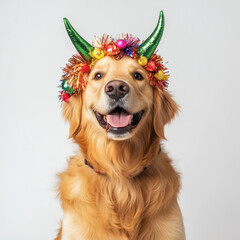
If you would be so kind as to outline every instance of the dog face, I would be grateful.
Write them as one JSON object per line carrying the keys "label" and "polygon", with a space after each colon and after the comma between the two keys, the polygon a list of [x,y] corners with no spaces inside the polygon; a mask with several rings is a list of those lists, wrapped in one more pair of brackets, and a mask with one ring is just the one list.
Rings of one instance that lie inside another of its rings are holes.
{"label": "dog face", "polygon": [[105,57],[96,63],[89,76],[89,81],[84,94],[85,104],[85,110],[87,113],[88,121],[95,125],[102,130],[103,134],[107,134],[108,139],[121,140],[132,137],[144,122],[150,113],[153,99],[153,88],[149,85],[147,73],[136,61],[129,57],[124,57],[120,60],[117,60],[110,57]]}
{"label": "dog face", "polygon": [[109,57],[105,57],[98,61],[92,68],[88,78],[88,83],[86,89],[78,96],[71,97],[68,103],[64,103],[63,114],[66,119],[70,122],[70,137],[75,137],[79,132],[81,128],[91,125],[91,132],[97,132],[105,136],[109,139],[116,140],[125,140],[131,138],[139,131],[146,131],[150,132],[154,131],[157,136],[164,138],[164,134],[163,129],[164,125],[172,119],[176,113],[178,108],[176,104],[172,99],[170,94],[165,91],[153,88],[149,83],[148,75],[145,69],[137,63],[137,61],[127,56],[119,60]]}

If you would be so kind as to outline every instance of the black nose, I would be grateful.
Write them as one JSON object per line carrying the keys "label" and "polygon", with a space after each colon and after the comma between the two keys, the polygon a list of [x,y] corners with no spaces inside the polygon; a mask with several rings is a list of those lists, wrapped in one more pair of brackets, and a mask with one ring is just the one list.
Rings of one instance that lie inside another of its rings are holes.
{"label": "black nose", "polygon": [[128,84],[123,81],[117,80],[113,80],[106,84],[106,85],[104,89],[107,95],[111,98],[116,99],[114,100],[119,100],[119,99],[124,97],[129,91],[129,87]]}

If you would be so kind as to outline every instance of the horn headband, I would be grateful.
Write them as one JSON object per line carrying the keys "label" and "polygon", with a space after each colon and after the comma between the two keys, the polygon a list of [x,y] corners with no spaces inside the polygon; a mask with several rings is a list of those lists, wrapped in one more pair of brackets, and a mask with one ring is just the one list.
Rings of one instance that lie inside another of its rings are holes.
{"label": "horn headband", "polygon": [[100,38],[96,36],[92,45],[90,44],[77,33],[68,20],[64,18],[65,27],[70,38],[78,53],[68,60],[69,62],[63,70],[63,75],[61,79],[59,99],[66,102],[72,95],[76,95],[86,87],[88,80],[88,75],[92,67],[97,61],[106,56],[110,56],[119,59],[126,55],[136,60],[148,72],[149,82],[153,87],[163,90],[167,89],[169,76],[167,70],[167,69],[163,64],[163,59],[155,53],[155,51],[161,39],[164,28],[164,14],[162,10],[160,12],[158,23],[151,35],[141,44],[139,39],[130,34],[125,34],[119,39],[115,39],[108,35],[104,35]]}

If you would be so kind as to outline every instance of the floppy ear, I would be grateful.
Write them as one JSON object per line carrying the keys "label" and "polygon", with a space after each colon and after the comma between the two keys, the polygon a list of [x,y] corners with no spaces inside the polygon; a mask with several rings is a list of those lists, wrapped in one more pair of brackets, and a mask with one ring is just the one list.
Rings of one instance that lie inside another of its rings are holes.
{"label": "floppy ear", "polygon": [[178,111],[178,106],[174,100],[172,98],[171,94],[166,91],[161,91],[158,89],[154,89],[153,98],[154,98],[153,117],[153,125],[156,135],[163,139],[167,140],[166,139],[164,135],[164,125],[168,123],[174,118]]}
{"label": "floppy ear", "polygon": [[82,104],[82,93],[80,93],[76,96],[71,96],[68,100],[68,101],[63,103],[63,107],[62,112],[63,117],[70,123],[69,138],[73,138],[79,133],[80,129],[81,120]]}

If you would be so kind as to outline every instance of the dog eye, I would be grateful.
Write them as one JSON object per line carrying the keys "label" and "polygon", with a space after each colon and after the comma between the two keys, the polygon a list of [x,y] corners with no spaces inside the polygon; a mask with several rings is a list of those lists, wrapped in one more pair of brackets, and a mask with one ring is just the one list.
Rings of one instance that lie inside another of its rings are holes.
{"label": "dog eye", "polygon": [[102,78],[102,74],[101,73],[97,73],[94,78],[96,80],[98,80]]}
{"label": "dog eye", "polygon": [[143,80],[143,78],[141,74],[137,72],[134,73],[134,78],[137,80]]}

